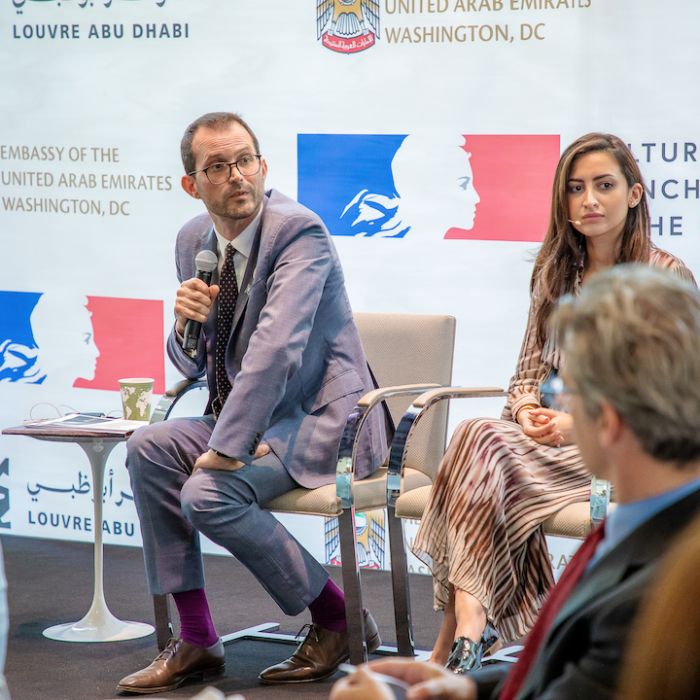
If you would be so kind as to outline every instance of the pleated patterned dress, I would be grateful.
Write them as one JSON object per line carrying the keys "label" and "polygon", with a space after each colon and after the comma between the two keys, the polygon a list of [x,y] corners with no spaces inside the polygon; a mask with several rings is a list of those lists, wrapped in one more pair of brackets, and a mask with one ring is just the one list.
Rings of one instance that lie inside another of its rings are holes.
{"label": "pleated patterned dress", "polygon": [[[434,579],[435,609],[444,609],[452,587],[469,592],[483,604],[489,619],[506,642],[524,636],[534,623],[539,609],[553,582],[552,570],[542,526],[545,520],[571,503],[588,500],[590,496],[590,479],[575,445],[557,447],[542,445],[525,435],[514,418],[520,408],[528,404],[540,405],[539,387],[552,370],[558,370],[561,363],[559,351],[551,340],[541,345],[537,337],[532,303],[526,330],[514,377],[509,384],[509,395],[501,419],[475,419],[462,422],[455,431],[442,461],[412,551],[431,569]],[[659,249],[652,249],[650,264],[669,269],[694,283],[692,274],[679,259]]]}

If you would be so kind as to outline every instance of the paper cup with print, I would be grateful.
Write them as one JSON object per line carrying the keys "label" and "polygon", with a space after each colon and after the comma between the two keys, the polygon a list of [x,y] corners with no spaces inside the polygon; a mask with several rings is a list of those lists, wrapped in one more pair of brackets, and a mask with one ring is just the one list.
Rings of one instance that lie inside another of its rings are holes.
{"label": "paper cup with print", "polygon": [[150,419],[152,398],[154,382],[154,378],[124,378],[119,380],[124,419],[131,420],[146,421]]}

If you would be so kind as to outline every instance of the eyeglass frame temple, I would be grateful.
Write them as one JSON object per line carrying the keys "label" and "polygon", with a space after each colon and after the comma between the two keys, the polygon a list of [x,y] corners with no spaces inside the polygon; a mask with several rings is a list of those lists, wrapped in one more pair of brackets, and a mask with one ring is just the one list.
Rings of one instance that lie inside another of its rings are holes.
{"label": "eyeglass frame temple", "polygon": [[[235,166],[241,176],[245,177],[238,167],[238,161],[232,161],[224,163],[229,166],[229,174],[227,179],[231,177],[232,169]],[[216,163],[213,163],[205,168],[185,173],[189,176],[193,176],[200,172],[204,172],[208,180],[208,174],[205,172]],[[258,153],[253,154],[253,157],[259,158],[259,165],[261,162],[262,154]]]}

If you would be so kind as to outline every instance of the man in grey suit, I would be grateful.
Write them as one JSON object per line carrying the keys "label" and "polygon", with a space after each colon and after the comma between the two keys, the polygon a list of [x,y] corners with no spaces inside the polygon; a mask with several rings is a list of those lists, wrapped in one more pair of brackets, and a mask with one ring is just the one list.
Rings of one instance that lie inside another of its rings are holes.
{"label": "man in grey suit", "polygon": [[[409,698],[455,700],[525,700],[614,699],[629,628],[671,538],[678,534],[700,511],[700,291],[670,272],[639,265],[620,265],[590,278],[577,299],[564,299],[554,317],[566,361],[563,390],[566,407],[572,414],[576,439],[587,467],[597,477],[611,480],[617,504],[602,528],[590,535],[554,587],[515,667],[501,665],[487,666],[467,676],[457,676],[431,664],[409,661],[373,662],[370,667],[410,683]],[[569,566],[582,575],[566,577]]]}
{"label": "man in grey suit", "polygon": [[[151,665],[119,681],[118,691],[149,694],[175,688],[189,677],[223,671],[225,654],[207,606],[198,533],[202,532],[245,564],[286,614],[295,615],[308,607],[314,624],[293,657],[260,673],[265,683],[307,682],[329,676],[348,655],[343,594],[320,565],[262,505],[273,498],[298,486],[313,488],[333,482],[339,442],[346,419],[359,397],[374,387],[346,294],[340,261],[319,217],[277,191],[264,189],[267,166],[253,131],[237,114],[211,112],[188,126],[181,144],[184,191],[203,202],[208,211],[185,224],[177,236],[176,259],[179,282],[175,307],[176,322],[166,345],[171,360],[187,378],[206,376],[211,396],[204,417],[167,420],[138,430],[127,444],[127,463],[141,526],[149,587],[153,594],[172,593],[179,612],[181,633]],[[357,477],[367,476],[382,463],[387,449],[383,414],[377,411],[369,417],[356,464]],[[211,285],[196,277],[195,256],[202,250],[212,251],[219,257]],[[186,353],[183,343],[189,321],[203,324],[196,348]],[[368,647],[373,651],[379,644],[378,628],[365,610]]]}

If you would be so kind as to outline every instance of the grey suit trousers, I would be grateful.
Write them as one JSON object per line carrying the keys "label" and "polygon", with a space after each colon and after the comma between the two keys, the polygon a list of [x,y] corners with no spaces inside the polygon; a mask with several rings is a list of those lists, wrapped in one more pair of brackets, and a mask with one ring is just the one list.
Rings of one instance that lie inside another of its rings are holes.
{"label": "grey suit trousers", "polygon": [[202,533],[231,553],[248,568],[286,614],[295,616],[317,598],[328,579],[327,572],[276,519],[271,513],[261,508],[262,504],[298,486],[275,455],[271,453],[236,471],[198,470],[192,475],[193,462],[205,451],[214,426],[213,416],[199,418],[177,418],[141,428],[127,441],[127,466],[141,527],[148,584],[152,594],[170,593],[203,588],[204,574],[198,532]]}

